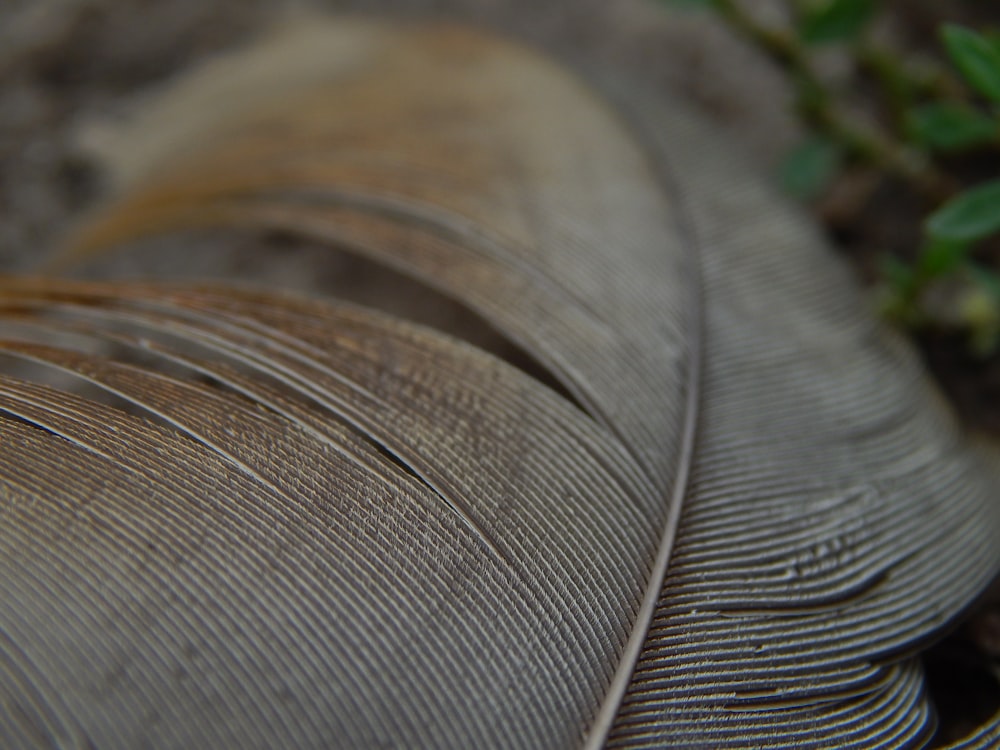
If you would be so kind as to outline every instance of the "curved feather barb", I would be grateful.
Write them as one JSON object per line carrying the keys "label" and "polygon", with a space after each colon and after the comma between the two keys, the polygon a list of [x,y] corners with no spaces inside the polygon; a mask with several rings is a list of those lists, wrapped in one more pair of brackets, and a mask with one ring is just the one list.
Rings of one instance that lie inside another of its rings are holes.
{"label": "curved feather barb", "polygon": [[[323,22],[288,31],[181,84],[119,141],[122,195],[83,231],[67,254],[80,260],[141,237],[211,225],[291,231],[375,263],[459,303],[536,363],[526,368],[441,331],[349,302],[216,283],[170,284],[0,277],[0,430],[3,744],[114,747],[918,747],[929,741],[934,721],[914,652],[966,609],[1000,568],[994,457],[967,442],[926,383],[911,352],[860,312],[859,296],[809,224],[767,192],[724,143],[681,107],[608,93],[614,104],[535,54],[470,31]],[[985,726],[966,746],[984,748],[997,729]],[[229,91],[229,109],[205,108]]]}

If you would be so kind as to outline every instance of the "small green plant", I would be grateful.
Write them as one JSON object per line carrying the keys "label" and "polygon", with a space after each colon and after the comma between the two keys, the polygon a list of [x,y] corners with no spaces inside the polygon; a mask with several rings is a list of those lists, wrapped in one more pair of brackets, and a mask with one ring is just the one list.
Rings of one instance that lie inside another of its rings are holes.
{"label": "small green plant", "polygon": [[[879,177],[868,184],[897,185],[911,195],[922,225],[920,240],[886,255],[881,271],[884,312],[894,320],[911,327],[960,327],[968,333],[974,349],[987,355],[1000,347],[1000,277],[988,254],[1000,248],[1000,179],[989,179],[991,170],[1000,174],[1000,35],[942,23],[937,57],[921,55],[878,32],[888,10],[877,0],[786,0],[783,4],[787,19],[785,23],[764,22],[739,0],[660,0],[668,4],[709,9],[781,66],[795,89],[797,114],[810,135],[787,158],[779,175],[787,190],[805,199],[818,199],[839,176],[860,168]],[[847,74],[837,78],[825,73],[817,60],[830,49],[847,58]],[[867,92],[859,113],[858,89]],[[948,295],[929,293],[947,287]]]}

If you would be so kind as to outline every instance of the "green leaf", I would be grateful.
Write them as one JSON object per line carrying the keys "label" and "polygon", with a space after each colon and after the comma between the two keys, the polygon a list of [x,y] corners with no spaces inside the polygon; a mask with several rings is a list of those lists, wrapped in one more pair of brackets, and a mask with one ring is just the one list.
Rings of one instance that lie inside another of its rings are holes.
{"label": "green leaf", "polygon": [[879,258],[879,265],[882,275],[891,287],[897,290],[909,290],[914,284],[916,277],[914,269],[896,256],[886,255]]}
{"label": "green leaf", "polygon": [[800,27],[800,36],[808,44],[819,44],[849,40],[857,37],[865,27],[874,14],[876,7],[874,0],[829,0],[806,12]]}
{"label": "green leaf", "polygon": [[997,301],[1000,302],[1000,278],[995,271],[988,269],[976,264],[969,264],[968,271],[972,279],[978,284]]}
{"label": "green leaf", "polygon": [[945,25],[942,31],[943,40],[952,60],[970,86],[993,101],[1000,102],[1000,49],[993,43],[982,35],[963,27],[955,25]]}
{"label": "green leaf", "polygon": [[970,249],[969,242],[938,238],[932,238],[922,249],[918,262],[919,273],[927,279],[934,279],[951,273],[964,264]]}
{"label": "green leaf", "polygon": [[1000,32],[994,30],[992,31],[988,31],[983,34],[989,44],[1000,54]]}
{"label": "green leaf", "polygon": [[922,315],[919,304],[919,294],[921,287],[917,272],[912,266],[893,256],[887,255],[879,258],[879,266],[884,283],[880,295],[880,304],[882,315],[900,324],[911,327],[918,327]]}
{"label": "green leaf", "polygon": [[984,144],[996,140],[1000,131],[1000,124],[992,118],[968,106],[942,102],[937,102],[922,106],[911,111],[907,118],[907,128],[913,141],[925,147],[945,151],[958,150]]}
{"label": "green leaf", "polygon": [[961,193],[931,215],[927,223],[927,229],[934,238],[962,241],[973,241],[984,238],[1000,230],[1000,178]]}
{"label": "green leaf", "polygon": [[780,169],[780,181],[786,192],[803,199],[809,199],[818,196],[828,185],[839,169],[843,155],[841,148],[834,142],[827,138],[816,136],[805,141],[788,155]]}

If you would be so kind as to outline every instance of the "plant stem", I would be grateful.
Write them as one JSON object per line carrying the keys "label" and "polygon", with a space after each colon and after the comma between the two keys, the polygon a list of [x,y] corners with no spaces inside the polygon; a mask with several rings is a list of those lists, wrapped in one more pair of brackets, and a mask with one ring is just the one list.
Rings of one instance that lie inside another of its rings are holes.
{"label": "plant stem", "polygon": [[[746,38],[789,73],[796,85],[798,110],[804,122],[819,133],[832,139],[842,147],[848,156],[902,179],[934,202],[939,202],[955,192],[950,180],[937,170],[932,163],[904,145],[876,129],[860,125],[842,110],[828,85],[816,71],[805,47],[793,33],[761,24],[736,0],[715,0],[714,7],[731,28]],[[898,70],[885,68],[883,60],[881,76],[892,79],[892,86],[903,86],[905,80]]]}
{"label": "plant stem", "polygon": [[871,74],[882,90],[889,104],[894,123],[901,134],[906,113],[915,102],[921,98],[962,102],[967,100],[962,84],[944,69],[930,61],[914,64],[892,49],[863,41],[854,46],[854,55],[860,66]]}

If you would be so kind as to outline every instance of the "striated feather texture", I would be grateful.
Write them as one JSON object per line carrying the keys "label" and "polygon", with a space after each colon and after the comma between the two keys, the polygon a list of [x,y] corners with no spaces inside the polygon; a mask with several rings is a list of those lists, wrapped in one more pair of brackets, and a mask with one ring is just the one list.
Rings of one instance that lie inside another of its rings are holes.
{"label": "striated feather texture", "polygon": [[[922,747],[935,729],[916,652],[958,618],[1000,570],[996,456],[961,434],[908,348],[865,314],[858,293],[808,222],[770,193],[729,144],[676,103],[651,101],[616,83],[585,83],[531,52],[470,30],[311,20],[180,84],[118,140],[120,196],[82,230],[64,257],[83,261],[129,241],[204,227],[281,229],[384,267],[460,304],[524,356],[506,358],[449,333],[347,301],[220,283],[163,283],[0,277],[0,590],[0,743],[5,747]],[[988,725],[961,747],[989,747],[998,730]]]}

